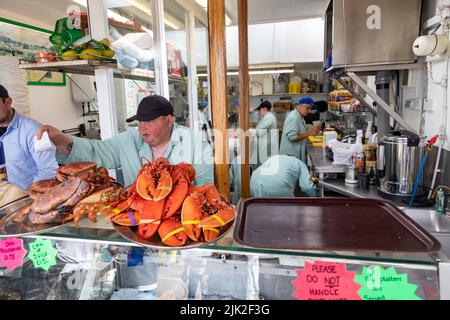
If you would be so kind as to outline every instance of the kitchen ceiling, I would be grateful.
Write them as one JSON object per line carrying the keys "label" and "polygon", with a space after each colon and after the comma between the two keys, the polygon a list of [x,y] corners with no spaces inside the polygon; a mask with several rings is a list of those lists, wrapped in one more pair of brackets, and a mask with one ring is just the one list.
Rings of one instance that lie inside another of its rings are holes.
{"label": "kitchen ceiling", "polygon": [[[28,18],[33,22],[28,22],[30,24],[34,24],[35,21],[41,22],[40,23],[39,27],[47,28],[51,27],[52,30],[57,20],[64,16],[68,7],[75,4],[72,0],[38,0],[40,1],[32,0],[0,0],[0,10],[4,10],[23,17]],[[26,23],[28,21],[20,21]]]}
{"label": "kitchen ceiling", "polygon": [[[330,0],[248,0],[248,7],[249,23],[260,23],[301,19],[323,16]],[[64,16],[68,6],[76,4],[71,0],[37,0],[0,0],[0,10],[4,10],[42,23],[41,27],[53,27],[56,20]],[[225,0],[227,14],[232,20],[233,24],[237,24],[237,0]],[[184,1],[195,2],[191,0],[183,0],[177,2],[181,3]],[[126,2],[126,0],[120,0],[120,2]]]}
{"label": "kitchen ceiling", "polygon": [[[330,0],[252,0],[248,0],[248,18],[250,24],[274,22],[303,19],[320,17],[324,16]],[[225,0],[227,14],[232,18],[233,24],[237,24],[237,0]]]}

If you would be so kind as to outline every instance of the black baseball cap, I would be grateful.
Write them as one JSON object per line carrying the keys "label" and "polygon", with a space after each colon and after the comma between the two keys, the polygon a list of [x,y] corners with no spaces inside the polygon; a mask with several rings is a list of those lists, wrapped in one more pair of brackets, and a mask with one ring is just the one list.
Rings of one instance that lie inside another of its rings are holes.
{"label": "black baseball cap", "polygon": [[6,88],[0,84],[0,97],[1,99],[5,99],[9,97],[9,94]]}
{"label": "black baseball cap", "polygon": [[263,108],[268,108],[266,109],[271,110],[272,106],[272,104],[268,101],[265,101],[261,102],[261,103],[258,108],[254,109],[257,110],[258,110],[258,111],[262,109]]}
{"label": "black baseball cap", "polygon": [[174,115],[174,110],[172,104],[165,98],[161,96],[157,95],[151,95],[146,97],[139,103],[136,115],[127,119],[126,122],[139,121],[151,121],[161,116]]}

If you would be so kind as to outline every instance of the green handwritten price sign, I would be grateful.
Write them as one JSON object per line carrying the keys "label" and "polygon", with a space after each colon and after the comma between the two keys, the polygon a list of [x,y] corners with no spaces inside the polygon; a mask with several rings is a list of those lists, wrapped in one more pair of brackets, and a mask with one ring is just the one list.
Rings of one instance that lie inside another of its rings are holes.
{"label": "green handwritten price sign", "polygon": [[56,265],[56,259],[57,251],[52,246],[50,240],[37,239],[37,240],[29,244],[29,250],[28,259],[32,260],[35,268],[41,268],[48,272],[50,267]]}
{"label": "green handwritten price sign", "polygon": [[375,266],[373,267],[363,267],[362,274],[355,277],[355,282],[362,286],[358,293],[363,300],[421,300],[421,298],[416,295],[417,285],[408,283],[408,274],[397,274],[396,269],[392,267],[385,269],[379,266]]}

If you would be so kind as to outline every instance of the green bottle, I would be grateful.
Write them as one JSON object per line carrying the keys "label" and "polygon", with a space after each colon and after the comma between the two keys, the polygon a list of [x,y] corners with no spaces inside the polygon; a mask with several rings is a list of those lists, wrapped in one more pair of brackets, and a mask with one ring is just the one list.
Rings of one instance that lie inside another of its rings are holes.
{"label": "green bottle", "polygon": [[444,204],[445,198],[445,194],[443,189],[441,188],[437,190],[437,191],[435,203],[435,208],[436,212],[443,214],[445,214],[445,202]]}

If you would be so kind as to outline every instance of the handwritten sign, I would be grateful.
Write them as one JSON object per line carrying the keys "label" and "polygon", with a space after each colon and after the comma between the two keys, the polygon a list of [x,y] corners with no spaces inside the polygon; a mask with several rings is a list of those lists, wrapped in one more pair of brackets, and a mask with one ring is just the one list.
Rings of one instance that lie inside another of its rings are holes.
{"label": "handwritten sign", "polygon": [[294,297],[300,300],[361,300],[360,296],[357,293],[361,286],[354,282],[355,272],[347,272],[345,264],[339,264],[331,262],[323,262],[317,261],[313,264],[306,262],[303,270],[296,270],[298,278],[292,282],[296,289],[296,290],[293,294]]}
{"label": "handwritten sign", "polygon": [[12,270],[23,265],[23,259],[27,252],[23,247],[23,240],[19,239],[12,238],[8,238],[5,240],[0,240],[0,265],[5,266],[8,270]]}
{"label": "handwritten sign", "polygon": [[397,274],[396,269],[392,267],[385,269],[379,266],[374,266],[370,267],[363,267],[362,274],[355,277],[355,281],[362,286],[358,293],[363,300],[420,300],[422,299],[415,294],[418,286],[408,283],[408,274]]}
{"label": "handwritten sign", "polygon": [[33,262],[35,268],[41,268],[47,271],[51,266],[56,265],[56,259],[57,251],[52,246],[50,240],[37,239],[37,240],[29,244],[29,248],[30,250],[28,256]]}

